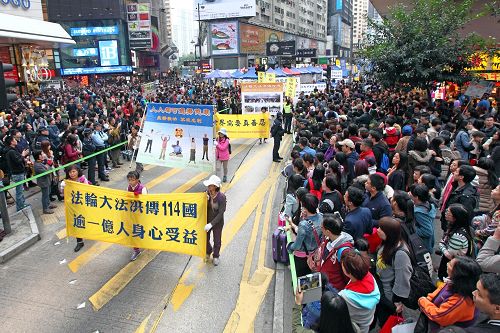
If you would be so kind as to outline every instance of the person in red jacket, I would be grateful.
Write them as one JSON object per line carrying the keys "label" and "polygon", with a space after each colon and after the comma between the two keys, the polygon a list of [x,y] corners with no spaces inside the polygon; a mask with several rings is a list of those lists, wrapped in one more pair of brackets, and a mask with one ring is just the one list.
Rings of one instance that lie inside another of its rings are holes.
{"label": "person in red jacket", "polygon": [[69,134],[64,145],[62,161],[63,164],[67,164],[67,163],[75,161],[82,157],[81,153],[82,152],[78,150],[77,145],[77,138],[75,134]]}
{"label": "person in red jacket", "polygon": [[343,221],[339,213],[337,212],[333,214],[324,214],[322,228],[322,232],[325,236],[320,248],[320,252],[321,262],[320,271],[328,276],[328,282],[339,291],[345,288],[350,279],[343,272],[340,259],[343,252],[351,250],[353,247],[353,240],[352,236],[342,231],[343,227]]}
{"label": "person in red jacket", "polygon": [[375,157],[375,156],[372,149],[373,145],[373,142],[369,139],[363,139],[361,142],[360,148],[361,152],[359,157],[360,161],[362,159],[366,159],[370,157],[376,158]]}

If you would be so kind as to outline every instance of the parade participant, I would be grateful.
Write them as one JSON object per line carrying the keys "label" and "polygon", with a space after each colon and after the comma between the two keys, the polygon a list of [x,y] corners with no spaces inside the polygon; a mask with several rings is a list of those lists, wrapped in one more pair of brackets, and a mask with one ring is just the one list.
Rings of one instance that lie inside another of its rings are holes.
{"label": "parade participant", "polygon": [[223,170],[223,175],[222,182],[227,182],[228,162],[230,158],[230,154],[229,149],[230,145],[230,141],[227,135],[227,132],[225,128],[221,128],[218,132],[218,137],[216,143],[216,166],[217,174],[221,174],[221,167]]}
{"label": "parade participant", "polygon": [[[74,164],[66,168],[66,175],[65,179],[84,184],[90,184],[90,183],[83,174],[82,170],[81,169],[78,165]],[[84,245],[83,239],[81,238],[77,238],[77,244],[74,249],[74,252],[77,252],[81,250],[81,249]],[[64,189],[66,185],[66,181],[62,181],[60,185],[60,187],[61,195],[64,196]]]}
{"label": "parade participant", "polygon": [[292,134],[291,132],[291,128],[293,116],[293,102],[291,98],[287,98],[285,103],[284,105],[283,112],[284,116],[285,128],[284,129],[286,134]]}
{"label": "parade participant", "polygon": [[282,125],[282,116],[281,112],[278,112],[271,128],[271,136],[272,136],[274,140],[273,147],[273,162],[281,162],[282,158],[279,154],[280,145],[284,132]]}
{"label": "parade participant", "polygon": [[[144,194],[148,194],[148,192],[146,186],[141,183],[140,180],[140,176],[139,172],[135,171],[130,171],[127,175],[128,186],[127,191],[132,192],[137,196],[140,195]],[[130,260],[134,262],[141,253],[141,250],[138,248],[134,247]]]}
{"label": "parade participant", "polygon": [[[204,228],[207,233],[207,244],[205,261],[208,262],[212,254],[214,266],[218,266],[220,262],[220,255],[222,231],[224,224],[224,214],[226,210],[226,203],[227,205],[226,197],[221,191],[220,193],[221,182],[220,178],[213,174],[209,179],[205,180],[203,183],[207,188],[208,203],[207,210],[207,223]],[[213,246],[211,245],[210,240],[212,234],[213,240]]]}
{"label": "parade participant", "polygon": [[[269,117],[268,108],[265,106],[261,108],[262,115],[265,119],[269,119]],[[259,138],[259,144],[262,144],[262,140],[264,143],[268,143],[267,142],[268,135],[266,134],[265,133],[264,137]]]}

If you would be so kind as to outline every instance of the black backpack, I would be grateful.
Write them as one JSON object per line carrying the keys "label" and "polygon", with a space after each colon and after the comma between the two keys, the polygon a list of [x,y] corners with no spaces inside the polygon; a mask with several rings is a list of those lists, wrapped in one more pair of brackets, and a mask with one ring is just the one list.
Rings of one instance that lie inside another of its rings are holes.
{"label": "black backpack", "polygon": [[410,292],[408,298],[401,302],[407,307],[414,310],[419,309],[418,301],[420,297],[426,296],[430,293],[434,291],[436,288],[431,279],[426,268],[419,266],[410,253],[405,248],[399,247],[394,253],[392,260],[392,266],[394,266],[394,258],[397,252],[400,250],[404,251],[409,257],[412,265],[413,271],[410,280]]}
{"label": "black backpack", "polygon": [[432,276],[433,270],[433,266],[431,253],[428,250],[424,245],[420,237],[417,235],[413,226],[409,226],[403,222],[401,224],[402,231],[406,236],[406,241],[410,251],[410,258],[419,266],[427,270],[429,276]]}

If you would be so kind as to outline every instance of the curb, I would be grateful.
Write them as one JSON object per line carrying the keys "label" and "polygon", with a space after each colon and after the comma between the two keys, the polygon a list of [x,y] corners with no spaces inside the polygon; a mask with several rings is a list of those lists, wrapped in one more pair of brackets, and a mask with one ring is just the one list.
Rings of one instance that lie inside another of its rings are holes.
{"label": "curb", "polygon": [[30,225],[31,233],[20,241],[9,247],[0,253],[0,263],[4,263],[17,255],[33,245],[41,239],[39,232],[31,207],[25,207],[21,212],[27,214],[28,220]]}
{"label": "curb", "polygon": [[284,294],[285,274],[285,270],[287,267],[280,263],[276,264],[275,281],[274,305],[273,322],[273,333],[284,333]]}

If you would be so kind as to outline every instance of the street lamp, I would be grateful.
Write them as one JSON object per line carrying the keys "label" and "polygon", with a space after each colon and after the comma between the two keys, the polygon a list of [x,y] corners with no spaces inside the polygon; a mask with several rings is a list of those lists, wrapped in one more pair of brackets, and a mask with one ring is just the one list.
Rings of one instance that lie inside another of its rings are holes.
{"label": "street lamp", "polygon": [[197,6],[198,22],[198,29],[199,27],[198,34],[198,44],[199,50],[200,64],[202,60],[203,59],[201,46],[202,44],[202,38],[201,34],[202,28],[200,10],[200,8],[204,10],[205,6],[201,6],[198,2]]}

